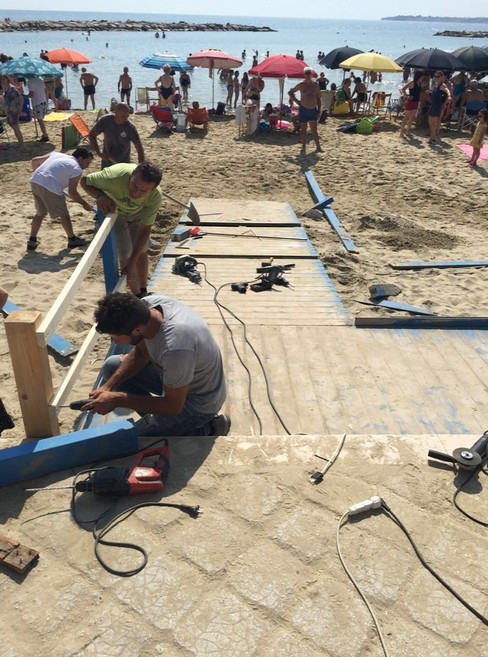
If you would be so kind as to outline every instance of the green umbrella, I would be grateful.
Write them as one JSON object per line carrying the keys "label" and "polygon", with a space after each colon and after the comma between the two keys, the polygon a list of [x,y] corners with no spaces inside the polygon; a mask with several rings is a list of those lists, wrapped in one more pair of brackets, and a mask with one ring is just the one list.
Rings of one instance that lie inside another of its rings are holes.
{"label": "green umbrella", "polygon": [[29,78],[43,78],[62,77],[64,73],[47,61],[32,57],[24,56],[6,62],[0,66],[0,74],[7,75],[12,77]]}

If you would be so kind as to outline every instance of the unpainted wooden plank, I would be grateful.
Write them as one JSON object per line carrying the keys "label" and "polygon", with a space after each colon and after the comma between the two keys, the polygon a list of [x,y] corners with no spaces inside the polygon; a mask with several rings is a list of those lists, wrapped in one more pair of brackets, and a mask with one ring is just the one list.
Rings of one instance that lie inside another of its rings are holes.
{"label": "unpainted wooden plank", "polygon": [[209,229],[208,233],[199,238],[192,238],[179,242],[169,242],[163,253],[163,257],[175,257],[183,255],[215,257],[228,257],[241,258],[258,257],[263,259],[273,257],[317,258],[317,255],[303,228],[299,227],[264,227],[253,229],[246,227],[232,227],[224,226],[219,228],[219,232],[213,232]]}
{"label": "unpainted wooden plank", "polygon": [[[226,225],[231,226],[242,225],[263,226],[272,225],[276,226],[299,225],[300,221],[291,207],[287,202],[259,200],[218,198],[214,199],[202,197],[192,197],[191,200],[200,216],[201,226],[212,225]],[[188,218],[183,216],[184,223],[189,223]]]}
{"label": "unpainted wooden plank", "polygon": [[[214,302],[215,291],[205,280],[205,278],[217,288],[221,288],[218,295],[218,300],[232,309],[247,323],[262,324],[289,324],[290,322],[310,324],[348,324],[352,322],[321,262],[317,260],[302,260],[290,259],[285,263],[295,265],[290,271],[284,272],[284,276],[290,283],[291,287],[274,286],[273,290],[257,293],[249,290],[246,294],[231,291],[230,282],[254,281],[257,275],[256,269],[261,265],[261,259],[239,260],[231,258],[219,260],[202,258],[199,268],[204,279],[200,285],[192,284],[189,279],[172,274],[172,259],[162,258],[150,282],[149,289],[154,292],[160,291],[179,299],[191,306],[209,322],[218,322],[218,311]],[[232,324],[236,320],[228,319]]]}
{"label": "unpainted wooden plank", "polygon": [[426,409],[423,381],[415,367],[414,361],[403,351],[402,346],[407,338],[404,331],[398,330],[387,332],[370,330],[367,335],[374,341],[374,349],[383,356],[384,368],[387,373],[392,386],[397,386],[400,392],[401,408],[403,412],[400,416],[399,428],[401,434],[409,434],[436,433],[439,423],[437,417],[432,418],[432,407]]}
{"label": "unpainted wooden plank", "polygon": [[452,419],[456,412],[456,389],[451,384],[448,378],[459,375],[452,373],[450,377],[438,368],[433,366],[429,358],[429,351],[432,347],[426,340],[426,332],[406,331],[402,339],[397,341],[398,346],[396,358],[403,357],[411,370],[413,379],[418,381],[421,387],[417,396],[423,407],[423,413],[431,418],[437,433],[452,433],[455,426],[461,427],[460,433],[468,433],[472,418],[468,415],[460,425]]}

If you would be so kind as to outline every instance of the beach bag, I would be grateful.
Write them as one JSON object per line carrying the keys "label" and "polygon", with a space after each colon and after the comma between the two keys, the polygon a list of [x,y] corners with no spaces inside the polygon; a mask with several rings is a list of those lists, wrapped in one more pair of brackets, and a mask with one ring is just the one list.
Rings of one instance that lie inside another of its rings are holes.
{"label": "beach bag", "polygon": [[372,134],[374,122],[370,119],[366,117],[363,117],[356,126],[356,133],[366,135]]}
{"label": "beach bag", "polygon": [[71,110],[71,100],[65,97],[62,97],[58,99],[58,109],[61,110]]}
{"label": "beach bag", "polygon": [[344,103],[338,103],[334,104],[334,106],[332,110],[332,115],[339,115],[348,114],[350,111],[349,103],[346,101],[342,102]]}
{"label": "beach bag", "polygon": [[217,115],[221,115],[225,114],[225,110],[226,106],[224,102],[218,102],[217,105],[215,113]]}

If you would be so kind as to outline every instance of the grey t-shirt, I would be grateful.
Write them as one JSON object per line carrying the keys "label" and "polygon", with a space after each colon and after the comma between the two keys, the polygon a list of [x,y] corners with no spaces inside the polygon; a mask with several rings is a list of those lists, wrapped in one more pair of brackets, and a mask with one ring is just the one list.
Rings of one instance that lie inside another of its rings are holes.
{"label": "grey t-shirt", "polygon": [[204,320],[194,311],[179,301],[163,295],[155,294],[143,298],[143,302],[150,308],[161,308],[164,320],[156,336],[151,339],[144,339],[152,362],[160,372],[164,385],[170,388],[176,388],[189,385],[185,407],[201,413],[217,414],[226,399],[226,386],[220,349]]}
{"label": "grey t-shirt", "polygon": [[100,118],[92,128],[91,133],[96,136],[103,134],[103,148],[102,152],[103,160],[112,163],[130,163],[130,152],[131,142],[136,143],[140,142],[140,138],[136,128],[132,123],[117,124],[113,114],[108,114]]}

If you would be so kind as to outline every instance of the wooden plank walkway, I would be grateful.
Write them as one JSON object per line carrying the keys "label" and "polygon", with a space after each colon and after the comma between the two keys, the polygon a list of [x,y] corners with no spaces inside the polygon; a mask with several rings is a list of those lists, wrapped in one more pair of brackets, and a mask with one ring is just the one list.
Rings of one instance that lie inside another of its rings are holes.
{"label": "wooden plank walkway", "polygon": [[[197,254],[203,281],[198,285],[171,273],[176,244],[169,244],[154,273],[148,289],[178,298],[198,311],[210,325],[224,356],[229,392],[226,408],[232,418],[232,432],[240,435],[333,434],[481,434],[487,426],[488,390],[488,332],[481,330],[359,329],[354,326],[318,256],[297,257],[284,246],[285,240],[273,240],[275,263],[294,264],[294,268],[283,274],[291,285],[257,293],[248,290],[246,294],[231,291],[229,283],[253,280],[262,261],[252,248],[246,253],[238,240],[223,236],[220,240],[208,240],[204,255]],[[222,207],[225,211],[219,230],[230,229],[227,223],[230,217],[256,216],[256,223],[249,223],[258,233],[263,231],[261,220],[262,203],[243,202],[212,199],[208,204],[197,198],[199,211]],[[285,225],[292,209],[285,205],[267,202],[266,219],[274,218],[273,235],[303,234],[297,222]],[[221,314],[214,300],[215,290],[208,283],[220,289],[217,300],[235,314],[223,309]],[[236,349],[248,369],[248,373],[237,355]]]}

